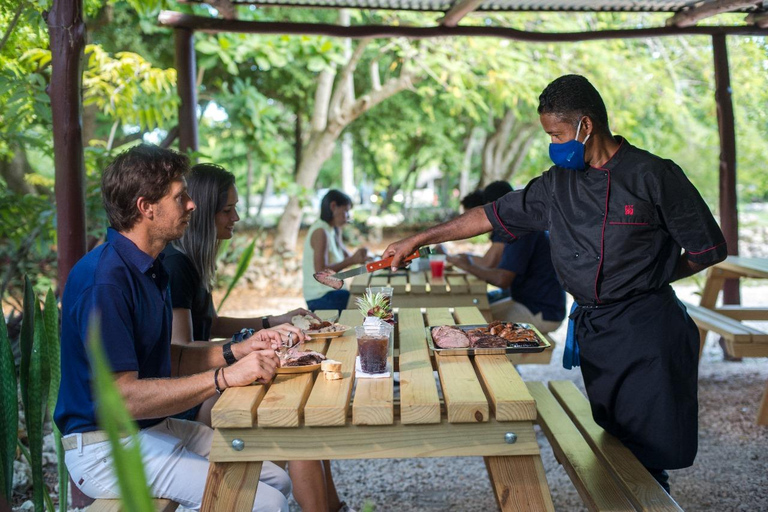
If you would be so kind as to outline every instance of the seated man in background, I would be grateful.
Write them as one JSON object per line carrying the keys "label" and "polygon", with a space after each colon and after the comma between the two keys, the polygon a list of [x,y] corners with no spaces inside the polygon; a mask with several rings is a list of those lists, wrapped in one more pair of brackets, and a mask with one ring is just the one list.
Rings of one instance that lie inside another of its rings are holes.
{"label": "seated man in background", "polygon": [[[492,317],[496,320],[530,323],[537,327],[543,334],[557,329],[565,317],[565,293],[557,279],[551,259],[550,252],[549,236],[547,232],[534,232],[519,238],[513,243],[505,243],[498,239],[494,242],[489,254],[495,245],[501,246],[500,254],[496,262],[487,263],[487,254],[483,261],[466,254],[448,257],[447,261],[510,294],[495,301],[490,293]],[[498,181],[488,185],[484,192],[485,204],[494,203],[513,189],[508,182]]]}
{"label": "seated man in background", "polygon": [[[279,363],[274,349],[281,341],[280,333],[265,328],[240,344],[233,345],[226,359],[221,345],[199,346],[171,345],[172,307],[168,275],[160,254],[168,242],[182,237],[195,206],[187,192],[185,178],[190,166],[187,157],[176,152],[142,144],[120,154],[104,172],[102,180],[103,201],[110,225],[106,242],[85,255],[70,271],[62,299],[61,382],[54,418],[62,434],[66,465],[78,489],[91,498],[117,499],[120,492],[106,432],[100,430],[92,389],[91,365],[86,345],[91,315],[100,314],[102,343],[116,383],[131,416],[136,420],[144,468],[152,497],[171,499],[192,510],[200,509],[207,477],[213,430],[203,424],[168,417],[187,410],[229,387],[247,386],[255,382],[270,382]],[[291,482],[284,471],[271,462],[263,462],[253,511],[287,511]]]}

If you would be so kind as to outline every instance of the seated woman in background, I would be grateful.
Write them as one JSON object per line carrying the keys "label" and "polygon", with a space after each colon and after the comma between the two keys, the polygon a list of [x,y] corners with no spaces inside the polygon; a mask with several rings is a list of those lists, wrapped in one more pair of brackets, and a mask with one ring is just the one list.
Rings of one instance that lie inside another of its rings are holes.
{"label": "seated woman in background", "polygon": [[[307,310],[300,308],[282,315],[257,318],[238,318],[218,316],[213,305],[212,290],[216,269],[216,257],[220,240],[232,238],[235,224],[239,219],[236,209],[238,198],[234,176],[223,168],[212,164],[201,164],[193,167],[187,179],[188,191],[196,206],[190,220],[189,226],[182,238],[168,245],[164,251],[165,257],[163,261],[170,275],[171,298],[173,306],[172,343],[183,345],[207,342],[213,337],[229,338],[242,329],[259,330],[265,328],[291,333],[303,340],[305,336],[301,330],[290,324],[291,316],[309,314]],[[295,498],[304,511],[334,511],[350,510],[339,500],[332,478],[329,461],[291,461],[288,468],[293,485]],[[183,419],[195,419],[210,426],[210,410],[216,400],[211,400],[185,413]]]}
{"label": "seated woman in background", "polygon": [[330,190],[323,198],[321,204],[320,218],[310,227],[305,240],[303,256],[303,294],[309,309],[313,311],[321,309],[341,310],[346,308],[350,293],[347,289],[331,290],[314,279],[314,274],[328,268],[338,273],[351,265],[366,263],[367,257],[367,248],[360,248],[352,254],[346,249],[342,239],[342,228],[349,220],[349,212],[352,207],[352,198],[337,190]]}

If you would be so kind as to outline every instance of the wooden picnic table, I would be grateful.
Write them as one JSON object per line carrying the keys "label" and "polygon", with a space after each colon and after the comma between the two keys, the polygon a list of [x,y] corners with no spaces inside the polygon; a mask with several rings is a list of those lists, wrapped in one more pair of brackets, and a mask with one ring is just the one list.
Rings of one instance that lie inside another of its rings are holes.
{"label": "wooden picnic table", "polygon": [[413,271],[405,269],[394,273],[382,272],[363,274],[352,279],[350,286],[351,294],[347,309],[355,309],[355,299],[363,295],[368,287],[389,286],[393,288],[392,306],[400,308],[443,307],[476,307],[484,315],[484,321],[491,320],[486,282],[462,271],[446,270],[443,277],[433,278],[430,271]]}
{"label": "wooden picnic table", "polygon": [[[212,424],[215,429],[210,455],[211,463],[201,510],[251,510],[262,461],[484,456],[498,504],[503,511],[554,511],[533,427],[537,412],[534,400],[511,362],[504,355],[465,357],[431,356],[426,341],[425,325],[484,322],[484,318],[476,307],[399,308],[390,365],[400,373],[399,394],[395,392],[393,377],[377,379],[355,379],[354,364],[357,351],[356,337],[350,331],[338,338],[310,341],[305,345],[343,363],[343,380],[329,381],[317,373],[279,374],[271,384],[227,389],[212,410]],[[338,321],[347,326],[361,325],[362,318],[356,310],[345,310]],[[439,371],[440,388],[435,381],[433,370]]]}
{"label": "wooden picnic table", "polygon": [[[731,355],[741,357],[768,357],[768,332],[743,324],[744,320],[759,321],[768,321],[768,307],[752,307],[740,305],[725,305],[717,306],[717,298],[727,279],[751,278],[756,279],[768,279],[768,258],[751,258],[730,256],[725,260],[708,269],[706,281],[699,306],[705,310],[691,313],[699,326],[702,340],[710,329],[724,336],[727,350]],[[757,424],[768,425],[768,382],[757,415]]]}

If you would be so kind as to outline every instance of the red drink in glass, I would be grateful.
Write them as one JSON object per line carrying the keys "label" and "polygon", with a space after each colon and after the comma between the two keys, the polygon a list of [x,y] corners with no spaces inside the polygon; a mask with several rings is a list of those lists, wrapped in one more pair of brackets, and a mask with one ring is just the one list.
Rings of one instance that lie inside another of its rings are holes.
{"label": "red drink in glass", "polygon": [[431,260],[430,263],[431,274],[433,278],[438,278],[443,277],[444,272],[445,262],[441,260]]}

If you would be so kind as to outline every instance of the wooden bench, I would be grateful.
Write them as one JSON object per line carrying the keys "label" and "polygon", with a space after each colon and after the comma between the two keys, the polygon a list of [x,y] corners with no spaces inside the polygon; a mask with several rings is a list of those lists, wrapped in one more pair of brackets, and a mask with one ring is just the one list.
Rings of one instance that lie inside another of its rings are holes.
{"label": "wooden bench", "polygon": [[[122,509],[120,500],[114,499],[97,499],[87,508],[87,512],[121,512]],[[179,504],[167,499],[154,499],[153,502],[155,512],[174,512],[179,506]]]}
{"label": "wooden bench", "polygon": [[550,381],[548,390],[541,382],[528,382],[527,386],[536,403],[539,423],[551,445],[557,460],[564,467],[588,509],[592,511],[678,511],[682,510],[626,447],[616,438],[608,434],[594,422],[588,401],[571,381]]}
{"label": "wooden bench", "polygon": [[708,330],[714,332],[725,338],[728,351],[731,355],[738,357],[757,357],[768,356],[768,333],[744,324],[738,320],[704,307],[684,302],[688,313],[699,328],[700,336],[700,357],[702,352]]}

